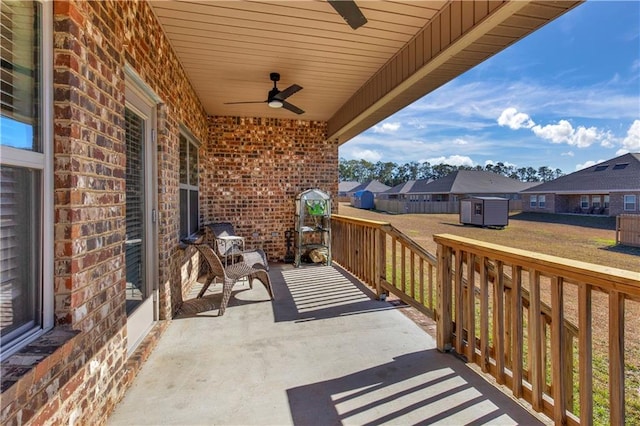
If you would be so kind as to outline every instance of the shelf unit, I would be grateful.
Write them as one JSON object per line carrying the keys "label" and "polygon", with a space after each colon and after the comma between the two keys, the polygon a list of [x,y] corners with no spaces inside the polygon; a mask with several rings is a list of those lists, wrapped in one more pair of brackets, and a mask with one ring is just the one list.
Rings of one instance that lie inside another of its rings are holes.
{"label": "shelf unit", "polygon": [[311,252],[312,250],[319,249],[318,252],[325,256],[324,263],[331,266],[331,199],[329,195],[318,189],[310,189],[297,194],[295,205],[295,229],[294,247],[295,255],[294,266],[299,268],[303,256]]}

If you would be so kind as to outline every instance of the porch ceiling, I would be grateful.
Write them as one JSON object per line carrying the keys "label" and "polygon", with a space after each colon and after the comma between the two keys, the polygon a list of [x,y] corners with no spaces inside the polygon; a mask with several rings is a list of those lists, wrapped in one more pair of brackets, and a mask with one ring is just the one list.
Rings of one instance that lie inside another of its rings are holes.
{"label": "porch ceiling", "polygon": [[[574,7],[582,1],[426,1],[357,1],[358,5],[368,20],[367,24],[354,31],[326,1],[187,1],[151,1],[152,6],[207,112],[212,115],[253,116],[329,121],[329,137],[344,142],[447,82]],[[265,100],[272,85],[269,72],[277,72],[282,75],[277,87],[282,90],[295,83],[305,88],[286,100],[306,111],[299,116],[284,109],[273,109],[264,104],[225,105],[225,102]]]}

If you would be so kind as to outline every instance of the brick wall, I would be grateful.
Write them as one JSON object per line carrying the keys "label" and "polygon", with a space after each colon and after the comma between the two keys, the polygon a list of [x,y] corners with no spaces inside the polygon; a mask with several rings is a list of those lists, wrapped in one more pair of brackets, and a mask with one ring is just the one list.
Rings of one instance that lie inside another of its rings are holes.
{"label": "brick wall", "polygon": [[[237,234],[245,237],[247,248],[263,248],[271,260],[283,260],[286,250],[284,231],[293,227],[295,197],[299,192],[311,188],[318,188],[335,197],[338,191],[338,142],[326,140],[326,123],[291,119],[242,118],[238,117],[210,117],[209,139],[200,149],[200,179],[201,223],[205,224],[215,221],[228,221],[234,224]],[[338,205],[334,198],[334,209]]]}
{"label": "brick wall", "polygon": [[[609,216],[616,216],[622,214],[640,214],[640,191],[626,191],[622,192],[612,192],[610,196],[610,203]],[[624,210],[624,195],[636,195],[636,205],[634,210]]]}
{"label": "brick wall", "polygon": [[0,420],[1,424],[51,423],[102,424],[153,347],[159,332],[154,332],[134,355],[127,357],[125,294],[125,263],[123,246],[125,233],[125,148],[124,144],[125,64],[129,66],[163,102],[158,108],[158,200],[160,317],[169,319],[183,298],[181,270],[184,253],[179,246],[178,136],[180,124],[186,126],[196,138],[204,141],[209,133],[206,115],[147,3],[142,1],[111,1],[91,2],[73,0],[54,2],[54,189],[54,278],[54,294],[55,328],[21,351],[2,361],[2,401]]}
{"label": "brick wall", "polygon": [[338,176],[338,143],[326,141],[326,122],[227,117],[207,118],[179,63],[147,3],[143,1],[54,1],[54,222],[54,306],[56,327],[31,345],[2,362],[2,397],[0,417],[1,424],[102,424],[147,357],[166,324],[161,322],[133,355],[127,356],[124,243],[126,206],[124,124],[126,66],[161,100],[157,110],[158,149],[157,164],[159,299],[160,318],[172,318],[197,273],[199,261],[190,250],[181,249],[179,242],[179,128],[184,125],[201,144],[201,221],[230,220],[247,239],[247,246],[263,246],[273,260],[285,257],[284,232],[293,226],[294,196],[301,191],[315,186],[336,195]]}

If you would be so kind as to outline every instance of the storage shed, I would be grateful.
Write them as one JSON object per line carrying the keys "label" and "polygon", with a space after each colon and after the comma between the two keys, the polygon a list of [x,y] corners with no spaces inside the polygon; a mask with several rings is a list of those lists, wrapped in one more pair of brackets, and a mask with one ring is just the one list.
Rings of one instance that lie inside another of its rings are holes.
{"label": "storage shed", "polygon": [[374,196],[372,192],[367,190],[361,190],[355,192],[352,197],[351,203],[354,207],[362,209],[374,209],[375,205],[374,202]]}
{"label": "storage shed", "polygon": [[509,203],[508,199],[497,197],[471,197],[460,201],[460,222],[463,224],[470,224],[482,226],[490,226],[503,227],[508,225]]}

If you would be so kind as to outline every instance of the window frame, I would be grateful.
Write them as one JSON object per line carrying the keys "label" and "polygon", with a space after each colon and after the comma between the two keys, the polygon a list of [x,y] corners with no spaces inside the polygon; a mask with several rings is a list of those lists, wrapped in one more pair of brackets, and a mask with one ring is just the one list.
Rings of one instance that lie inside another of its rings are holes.
{"label": "window frame", "polygon": [[[199,214],[200,202],[199,173],[198,176],[198,181],[196,185],[193,185],[189,180],[191,174],[189,168],[186,173],[187,177],[187,183],[183,183],[179,181],[179,193],[183,190],[187,191],[186,207],[187,215],[187,235],[182,235],[182,225],[180,225],[179,232],[179,238],[183,239],[192,237],[197,232],[200,227],[200,219]],[[199,164],[200,160],[198,151],[201,144],[193,136],[184,126],[180,126],[179,144],[182,144],[182,138],[186,139],[187,147],[187,167],[189,167],[191,150],[195,149],[196,160],[195,164],[196,170],[196,174],[199,169]],[[197,193],[197,215],[196,217],[197,225],[194,232],[188,232],[192,228],[191,217],[191,196],[193,192]],[[182,214],[182,201],[180,197],[179,204],[179,213]],[[179,164],[182,164],[181,158],[179,158]],[[182,217],[180,217],[180,224],[182,224]]]}
{"label": "window frame", "polygon": [[539,195],[538,198],[538,207],[541,208],[546,208],[546,195]]}
{"label": "window frame", "polygon": [[606,194],[608,195],[604,195],[603,204],[604,208],[606,208],[608,209],[610,205],[610,195]]}
{"label": "window frame", "polygon": [[530,195],[530,208],[536,208],[538,200],[537,195]]}
{"label": "window frame", "polygon": [[35,285],[40,287],[38,292],[40,311],[34,319],[40,321],[7,342],[2,342],[0,356],[2,360],[18,351],[54,327],[54,213],[53,136],[53,45],[46,42],[53,39],[53,9],[52,2],[36,0],[40,6],[39,41],[40,54],[38,60],[39,83],[40,87],[39,124],[40,152],[0,145],[0,161],[2,165],[36,170],[40,171],[39,194],[35,192],[33,197],[38,197],[41,210],[38,220],[40,227],[36,238],[40,240],[38,253],[35,262],[39,263],[40,272],[34,281]]}
{"label": "window frame", "polygon": [[589,196],[587,195],[582,195],[580,201],[580,207],[583,209],[588,209],[590,201],[589,200]]}
{"label": "window frame", "polygon": [[[637,201],[637,196],[634,194],[627,194],[623,195],[623,210],[626,211],[636,211]],[[628,203],[627,199],[628,197],[633,199],[633,201]],[[633,208],[627,208],[627,206],[633,204]]]}
{"label": "window frame", "polygon": [[592,207],[596,208],[600,208],[602,207],[602,203],[601,201],[602,199],[600,195],[594,195],[595,196],[592,196],[591,204],[592,202]]}

